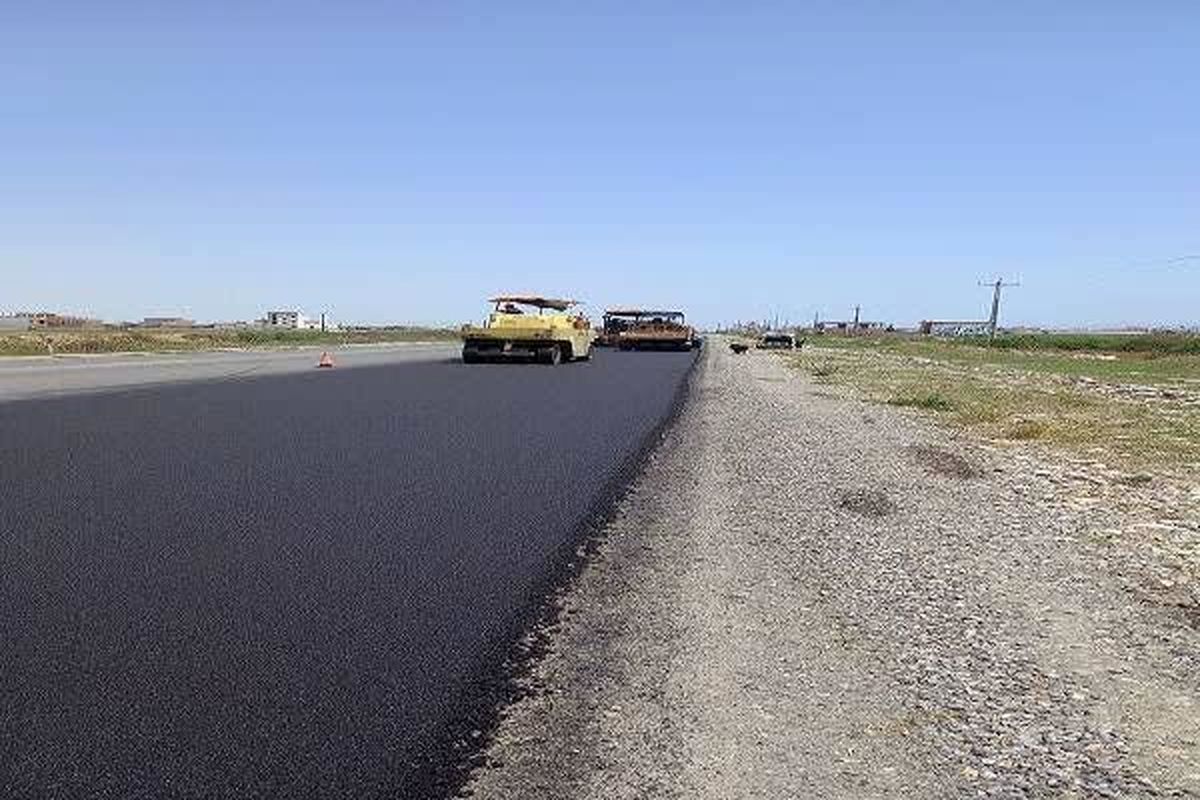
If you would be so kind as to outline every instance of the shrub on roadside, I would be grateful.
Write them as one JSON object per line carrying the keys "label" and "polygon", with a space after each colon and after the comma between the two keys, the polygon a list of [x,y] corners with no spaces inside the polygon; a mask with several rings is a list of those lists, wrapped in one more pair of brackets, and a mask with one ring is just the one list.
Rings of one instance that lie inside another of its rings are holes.
{"label": "shrub on roadside", "polygon": [[1147,356],[1166,355],[1200,355],[1200,336],[1184,333],[1166,333],[1115,335],[1081,334],[1014,334],[997,336],[994,341],[980,340],[975,342],[998,349],[1034,351],[1049,350],[1142,354]]}
{"label": "shrub on roadside", "polygon": [[831,361],[814,364],[810,367],[810,371],[813,376],[821,379],[830,378],[837,374],[841,367],[837,364]]}
{"label": "shrub on roadside", "polygon": [[1049,433],[1049,425],[1042,421],[1026,419],[1022,419],[1014,422],[1005,433],[1005,438],[1016,441],[1029,441],[1043,438]]}
{"label": "shrub on roadside", "polygon": [[894,396],[887,401],[889,405],[908,408],[916,408],[924,410],[943,412],[953,410],[955,406],[951,400],[936,392],[910,394]]}

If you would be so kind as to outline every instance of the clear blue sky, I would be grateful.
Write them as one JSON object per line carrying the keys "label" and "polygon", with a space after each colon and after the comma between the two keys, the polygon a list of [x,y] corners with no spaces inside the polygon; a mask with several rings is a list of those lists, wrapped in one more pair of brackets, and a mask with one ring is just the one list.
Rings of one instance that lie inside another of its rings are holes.
{"label": "clear blue sky", "polygon": [[1008,296],[1007,321],[1045,324],[1200,323],[1200,259],[1164,262],[1200,251],[1200,3],[1111,0],[1040,2],[723,2],[573,3],[231,2],[7,2],[0,11],[0,310],[43,306],[118,319],[179,313],[207,320],[256,317],[269,307],[296,307],[350,321],[455,322],[480,315],[486,293],[514,288],[580,296],[594,305],[636,303],[682,305],[705,324],[734,318],[844,316],[859,302],[869,316],[908,324],[924,317],[981,315],[989,299],[977,280],[998,274],[1024,282]]}

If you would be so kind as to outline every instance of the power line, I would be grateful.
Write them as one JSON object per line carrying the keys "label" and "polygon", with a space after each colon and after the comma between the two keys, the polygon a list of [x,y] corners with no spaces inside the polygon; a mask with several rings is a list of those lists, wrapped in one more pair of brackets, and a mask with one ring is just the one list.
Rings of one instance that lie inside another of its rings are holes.
{"label": "power line", "polygon": [[1131,270],[1156,267],[1171,268],[1200,262],[1200,254],[1191,254],[1173,257],[1133,262],[1111,263],[1101,268],[1108,270],[1122,270],[1127,269]]}
{"label": "power line", "polygon": [[1146,266],[1161,266],[1169,268],[1185,264],[1190,264],[1194,262],[1200,262],[1200,255],[1187,255],[1168,259],[1152,264]]}

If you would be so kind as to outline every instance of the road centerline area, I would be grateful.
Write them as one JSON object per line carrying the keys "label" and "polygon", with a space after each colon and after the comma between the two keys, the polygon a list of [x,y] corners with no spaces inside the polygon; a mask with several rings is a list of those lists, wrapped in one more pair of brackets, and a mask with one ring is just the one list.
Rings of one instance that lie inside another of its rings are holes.
{"label": "road centerline area", "polygon": [[420,361],[0,403],[4,501],[0,508],[0,694],[0,787],[6,797],[223,797],[270,796],[420,797],[447,759],[441,744],[491,680],[554,577],[556,555],[569,548],[611,479],[671,413],[694,357],[685,353],[599,353],[592,363],[560,366],[470,366],[444,361]]}

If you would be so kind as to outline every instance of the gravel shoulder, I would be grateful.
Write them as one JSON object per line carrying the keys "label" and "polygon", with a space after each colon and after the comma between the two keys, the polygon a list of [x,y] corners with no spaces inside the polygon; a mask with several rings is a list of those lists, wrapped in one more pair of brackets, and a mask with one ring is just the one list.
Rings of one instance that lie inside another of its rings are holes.
{"label": "gravel shoulder", "polygon": [[585,571],[559,596],[557,619],[531,636],[546,652],[520,679],[527,695],[509,708],[464,794],[479,798],[569,798],[1200,797],[1200,627],[1188,589],[1165,579],[1148,592],[1138,553],[1108,547],[1102,532],[1139,524],[1116,502],[1071,502],[1072,483],[1035,453],[1015,454],[947,431],[908,411],[870,406],[821,386],[769,355],[734,356],[718,345],[707,348],[687,408],[626,498]]}

